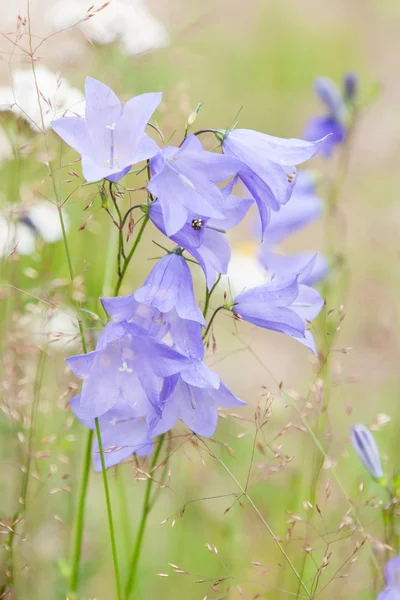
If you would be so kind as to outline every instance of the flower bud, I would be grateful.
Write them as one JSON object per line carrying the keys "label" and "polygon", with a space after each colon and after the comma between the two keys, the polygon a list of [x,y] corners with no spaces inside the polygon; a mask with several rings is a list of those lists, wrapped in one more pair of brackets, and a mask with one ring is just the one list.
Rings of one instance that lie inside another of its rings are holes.
{"label": "flower bud", "polygon": [[187,120],[187,123],[188,127],[191,127],[194,123],[200,111],[204,105],[204,102],[199,102],[197,106],[194,111],[190,114]]}
{"label": "flower bud", "polygon": [[358,88],[358,76],[353,72],[349,72],[344,75],[344,96],[347,101],[354,102],[357,94]]}
{"label": "flower bud", "polygon": [[383,472],[378,447],[372,434],[368,428],[360,423],[351,428],[351,440],[354,448],[361,461],[374,478],[379,479],[383,478]]}

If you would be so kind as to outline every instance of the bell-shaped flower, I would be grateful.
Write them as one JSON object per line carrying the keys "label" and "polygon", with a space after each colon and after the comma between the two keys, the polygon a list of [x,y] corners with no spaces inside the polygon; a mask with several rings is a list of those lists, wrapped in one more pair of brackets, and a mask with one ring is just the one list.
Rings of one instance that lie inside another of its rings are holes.
{"label": "bell-shaped flower", "polygon": [[79,408],[81,419],[85,420],[101,416],[117,405],[125,404],[133,408],[147,399],[148,411],[161,414],[161,405],[160,394],[164,378],[175,374],[190,365],[190,361],[174,349],[159,341],[137,325],[123,321],[119,323],[108,323],[99,337],[95,351],[89,353],[68,358],[67,363],[72,372],[83,379]]}
{"label": "bell-shaped flower", "polygon": [[299,171],[296,180],[292,195],[288,203],[282,206],[278,212],[272,212],[270,221],[266,230],[263,243],[263,248],[270,248],[275,245],[298,230],[304,227],[321,216],[323,211],[323,203],[316,193],[316,175],[311,171]]}
{"label": "bell-shaped flower", "polygon": [[165,380],[163,392],[165,399],[165,403],[161,419],[154,428],[153,435],[157,435],[172,429],[179,419],[196,434],[208,437],[212,436],[216,429],[218,418],[218,406],[226,408],[232,408],[246,404],[233,395],[220,380],[218,376],[207,368],[211,375],[208,379],[204,377],[196,381],[185,376],[185,372],[180,375],[173,376]]}
{"label": "bell-shaped flower", "polygon": [[237,318],[242,319],[260,327],[283,333],[298,340],[316,354],[315,342],[310,331],[306,330],[306,324],[318,315],[323,305],[323,301],[319,293],[311,287],[299,283],[298,276],[290,278],[281,278],[277,277],[269,283],[249,289],[236,296],[232,309]]}
{"label": "bell-shaped flower", "polygon": [[[183,226],[176,234],[169,236],[171,240],[189,252],[200,265],[205,275],[208,288],[214,284],[218,273],[226,274],[231,256],[229,244],[226,238],[225,231],[234,227],[241,222],[253,202],[252,198],[240,198],[230,194],[235,180],[230,185],[221,190],[223,201],[221,208],[223,214],[222,218],[213,218],[201,217],[197,214],[187,211],[186,220]],[[166,235],[165,219],[159,202],[154,202],[150,207],[149,214],[150,218],[157,228]]]}
{"label": "bell-shaped flower", "polygon": [[351,428],[351,438],[352,444],[359,458],[366,468],[374,478],[379,479],[383,477],[383,471],[378,447],[371,431],[364,424],[357,424]]}
{"label": "bell-shaped flower", "polygon": [[270,279],[276,277],[285,278],[293,276],[293,274],[297,274],[299,283],[311,286],[325,278],[328,272],[328,263],[324,255],[320,253],[315,253],[305,252],[288,255],[262,251],[259,255],[259,260],[266,270]]}
{"label": "bell-shaped flower", "polygon": [[[146,395],[140,393],[134,407],[124,402],[118,402],[115,406],[99,417],[99,424],[106,468],[113,466],[135,454],[142,456],[149,455],[153,451],[152,434],[155,425],[160,417],[149,407]],[[82,412],[80,408],[80,395],[70,400],[70,408],[86,427],[95,430],[95,422],[94,418],[82,419]],[[101,471],[101,462],[97,437],[95,436],[92,453],[94,466],[96,471]],[[138,392],[136,387],[134,393]]]}
{"label": "bell-shaped flower", "polygon": [[330,133],[331,135],[322,149],[322,154],[326,157],[330,157],[336,145],[343,143],[346,139],[358,89],[358,77],[353,73],[347,73],[343,79],[343,91],[339,89],[333,81],[328,77],[321,77],[317,78],[314,84],[314,90],[324,106],[326,111],[325,115],[312,117],[305,128],[304,137],[309,140],[315,140]]}
{"label": "bell-shaped flower", "polygon": [[147,93],[130,99],[123,105],[113,91],[106,85],[88,76],[85,85],[86,107],[85,118],[77,117],[64,117],[53,121],[51,125],[53,129],[63,140],[77,151],[82,156],[82,172],[88,183],[104,179],[116,182],[130,170],[131,166],[155,155],[159,150],[157,144],[144,132],[149,119],[161,101],[162,93]]}
{"label": "bell-shaped flower", "polygon": [[115,321],[130,321],[147,330],[150,334],[162,339],[169,333],[176,347],[182,352],[189,356],[201,359],[204,353],[201,331],[201,327],[205,325],[204,318],[196,302],[194,294],[191,272],[184,258],[180,254],[172,253],[165,256],[157,262],[141,288],[127,296],[111,298],[101,300],[106,311]]}
{"label": "bell-shaped flower", "polygon": [[222,143],[223,153],[242,161],[243,167],[238,173],[240,178],[256,201],[260,215],[262,227],[262,234],[264,235],[270,219],[271,209],[277,211],[289,200],[295,184],[296,174],[296,166],[312,158],[326,142],[326,138],[311,142],[295,139],[282,139],[252,130],[240,129],[235,129],[224,134]]}
{"label": "bell-shaped flower", "polygon": [[215,183],[225,181],[236,175],[241,166],[240,160],[212,152],[205,151],[199,139],[194,135],[190,135],[179,148],[167,146],[150,161],[152,176],[147,188],[154,197],[158,199],[161,208],[166,234],[170,237],[184,227],[188,219],[189,212],[199,218],[224,218],[223,205],[223,194]]}

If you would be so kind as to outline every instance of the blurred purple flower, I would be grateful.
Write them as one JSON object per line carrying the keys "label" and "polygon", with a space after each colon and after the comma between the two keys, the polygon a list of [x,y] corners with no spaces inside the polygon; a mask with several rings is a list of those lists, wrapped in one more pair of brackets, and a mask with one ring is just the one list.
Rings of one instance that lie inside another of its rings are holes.
{"label": "blurred purple flower", "polygon": [[328,272],[328,264],[326,258],[320,253],[314,253],[306,252],[288,255],[284,255],[271,252],[261,252],[259,256],[260,263],[264,266],[272,278],[286,278],[297,274],[299,283],[310,286],[315,284],[324,279]]}
{"label": "blurred purple flower", "polygon": [[201,385],[188,382],[183,379],[184,374],[166,378],[163,392],[166,397],[165,405],[161,419],[155,427],[153,434],[158,435],[171,429],[180,418],[189,429],[197,434],[208,437],[212,436],[216,428],[218,419],[218,406],[229,408],[246,405],[231,393],[215,374]]}
{"label": "blurred purple flower", "polygon": [[241,166],[241,162],[228,156],[205,151],[201,143],[195,135],[190,135],[179,148],[169,146],[162,149],[150,162],[152,176],[147,187],[151,194],[158,199],[162,212],[165,231],[168,236],[172,236],[185,226],[189,213],[198,218],[224,218],[222,192],[214,183],[227,180],[236,175]]}
{"label": "blurred purple flower", "polygon": [[227,133],[223,140],[222,145],[224,153],[242,161],[243,166],[238,173],[243,182],[256,201],[260,215],[262,228],[262,235],[264,236],[270,217],[271,209],[277,211],[289,200],[295,184],[296,174],[296,166],[312,158],[326,143],[326,137],[312,142],[295,139],[282,139],[251,130],[235,129]]}
{"label": "blurred purple flower", "polygon": [[205,325],[204,318],[196,302],[190,270],[184,258],[180,254],[172,253],[165,256],[157,262],[141,288],[128,296],[111,298],[101,300],[106,311],[114,320],[132,322],[147,330],[150,334],[162,339],[169,332],[173,341],[178,349],[189,356],[201,359],[204,354],[204,349],[201,332],[201,327]]}
{"label": "blurred purple flower", "polygon": [[383,477],[383,471],[378,447],[374,438],[370,430],[364,424],[357,424],[351,428],[351,440],[354,448],[359,458],[366,468],[374,478],[379,479]]}
{"label": "blurred purple flower", "polygon": [[286,237],[317,219],[322,215],[323,209],[323,203],[316,193],[316,188],[317,178],[313,171],[299,171],[292,195],[288,203],[280,208],[280,211],[271,213],[271,219],[265,232],[263,246],[269,249],[274,245],[279,243]]}
{"label": "blurred purple flower", "polygon": [[[218,218],[199,217],[197,214],[187,211],[183,227],[173,235],[169,236],[171,240],[189,252],[199,263],[204,272],[209,289],[214,283],[218,273],[226,274],[231,254],[230,248],[224,232],[236,226],[245,216],[254,199],[248,198],[238,198],[230,193],[236,180],[221,190],[222,201],[220,206],[222,217]],[[149,215],[156,227],[166,235],[165,220],[160,203],[156,201],[150,206]]]}
{"label": "blurred purple flower", "polygon": [[328,134],[332,134],[322,149],[322,154],[326,157],[330,157],[336,145],[346,141],[348,128],[351,118],[351,112],[356,98],[358,87],[358,77],[353,73],[346,73],[343,79],[343,90],[342,92],[329,77],[323,77],[317,78],[314,84],[315,91],[326,109],[326,115],[312,117],[305,128],[304,137],[309,140],[316,140]]}
{"label": "blurred purple flower", "polygon": [[275,278],[269,283],[244,291],[235,298],[233,309],[238,317],[260,327],[283,333],[299,341],[316,354],[315,343],[311,332],[306,330],[306,324],[318,315],[323,305],[323,301],[319,293],[311,287],[299,283],[298,276],[288,278]]}
{"label": "blurred purple flower", "polygon": [[400,600],[400,556],[397,556],[386,563],[385,568],[385,578],[387,586],[382,592],[378,595],[377,600]]}
{"label": "blurred purple flower", "polygon": [[51,125],[56,133],[82,156],[82,168],[83,174],[88,182],[98,181],[104,178],[115,182],[124,176],[130,169],[132,165],[154,156],[159,150],[158,146],[145,132],[146,125],[152,114],[161,101],[162,93],[148,93],[132,98],[123,105],[111,89],[104,84],[88,76],[85,84],[86,106],[86,118],[76,117],[64,117],[53,121]]}
{"label": "blurred purple flower", "polygon": [[160,395],[164,378],[172,375],[191,365],[190,361],[175,350],[151,336],[143,329],[134,324],[125,322],[107,324],[99,337],[95,351],[83,355],[73,356],[67,359],[68,366],[76,376],[83,378],[83,382],[79,406],[79,415],[82,421],[102,416],[116,406],[127,405],[134,409],[140,401],[142,407],[145,398],[147,399],[145,415],[161,414],[162,403]]}

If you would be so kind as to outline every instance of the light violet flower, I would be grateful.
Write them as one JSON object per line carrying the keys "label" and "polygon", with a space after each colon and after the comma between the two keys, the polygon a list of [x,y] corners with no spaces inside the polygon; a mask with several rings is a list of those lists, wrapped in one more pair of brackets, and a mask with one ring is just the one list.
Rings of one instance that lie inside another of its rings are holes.
{"label": "light violet flower", "polygon": [[106,299],[102,299],[102,303],[107,313],[114,319],[119,321],[123,320],[133,322],[147,330],[153,335],[161,339],[169,333],[178,350],[192,357],[200,359],[204,356],[204,349],[201,332],[201,327],[205,325],[204,318],[196,302],[190,270],[184,258],[180,254],[172,253],[165,256],[157,262],[141,288],[127,296]]}
{"label": "light violet flower", "polygon": [[59,136],[82,156],[82,168],[83,174],[88,182],[98,181],[104,178],[113,181],[117,181],[129,171],[132,165],[154,156],[159,150],[157,144],[144,132],[149,119],[160,102],[162,97],[162,93],[148,93],[132,98],[123,105],[111,89],[102,83],[88,76],[85,83],[86,111],[85,118],[75,117],[65,117],[51,122],[52,127]]}
{"label": "light violet flower", "polygon": [[277,211],[290,199],[296,181],[296,165],[303,163],[316,155],[326,142],[326,137],[313,142],[294,139],[282,139],[252,130],[242,129],[235,129],[228,132],[222,132],[223,137],[222,145],[224,154],[239,159],[244,165],[238,173],[240,178],[254,198],[257,204],[261,219],[262,235],[265,234],[270,218],[271,209]]}
{"label": "light violet flower", "polygon": [[50,127],[52,120],[61,115],[83,115],[85,106],[83,93],[78,89],[71,86],[68,82],[52,72],[43,65],[36,65],[35,70],[38,87],[40,93],[38,98],[35,81],[31,68],[27,69],[15,69],[12,73],[12,86],[0,88],[0,110],[13,112],[17,116],[27,121],[33,130],[37,132],[43,130],[42,117],[43,114],[44,127],[45,131]]}
{"label": "light violet flower", "polygon": [[148,412],[144,415],[161,414],[162,402],[160,395],[164,378],[172,375],[191,365],[190,361],[175,350],[151,336],[143,329],[134,324],[125,322],[116,323],[110,322],[100,335],[95,352],[68,358],[67,363],[72,372],[77,376],[83,378],[83,382],[79,406],[79,417],[85,421],[102,416],[116,406],[127,405],[135,409],[140,401],[142,407],[145,398]]}
{"label": "light violet flower", "polygon": [[233,395],[217,376],[205,385],[196,385],[186,382],[181,376],[177,375],[166,379],[164,384],[165,404],[161,418],[153,431],[153,435],[157,435],[172,429],[179,419],[190,429],[197,434],[208,437],[212,436],[216,429],[218,418],[218,406],[226,408],[232,408],[246,404]]}
{"label": "light violet flower", "polygon": [[[242,221],[253,202],[252,198],[239,198],[230,193],[235,180],[221,191],[222,202],[220,206],[221,216],[217,218],[199,217],[198,213],[186,211],[186,219],[182,228],[173,235],[169,236],[171,240],[189,252],[199,263],[205,275],[208,288],[214,284],[218,273],[226,274],[231,256],[229,244],[225,235],[225,231],[234,227]],[[150,206],[149,215],[152,221],[160,231],[167,235],[165,224],[165,220],[160,203],[156,201]]]}
{"label": "light violet flower", "polygon": [[382,592],[378,595],[377,600],[400,600],[400,556],[397,556],[386,563],[385,568],[385,578],[387,586]]}
{"label": "light violet flower", "polygon": [[318,315],[323,305],[323,301],[319,293],[311,287],[299,283],[297,275],[296,277],[280,279],[278,276],[269,283],[249,289],[236,296],[232,309],[237,317],[260,327],[283,333],[299,341],[316,354],[315,342],[310,331],[306,330],[306,324]]}
{"label": "light violet flower", "polygon": [[[149,407],[147,398],[140,387],[136,387],[132,389],[136,397],[136,402],[134,407],[130,404],[120,402],[108,411],[99,417],[99,423],[106,469],[113,466],[135,454],[142,456],[149,455],[153,451],[152,434],[155,424],[158,420],[157,413]],[[76,395],[70,402],[71,409],[84,425],[90,429],[95,430],[95,422],[93,418],[82,419],[80,405],[81,397]],[[101,471],[101,462],[97,438],[95,437],[92,454],[95,471]]]}
{"label": "light violet flower", "polygon": [[222,191],[217,187],[216,183],[225,181],[236,175],[242,164],[237,159],[204,150],[202,144],[195,135],[190,135],[179,148],[167,146],[150,161],[152,177],[147,187],[151,194],[158,199],[163,219],[163,228],[169,237],[173,236],[187,224],[189,216],[200,219],[207,218],[224,219],[224,196]]}
{"label": "light violet flower", "polygon": [[359,458],[366,468],[374,478],[379,479],[383,477],[383,471],[378,447],[372,433],[370,431],[364,424],[357,424],[352,427],[351,432],[351,440],[354,448]]}

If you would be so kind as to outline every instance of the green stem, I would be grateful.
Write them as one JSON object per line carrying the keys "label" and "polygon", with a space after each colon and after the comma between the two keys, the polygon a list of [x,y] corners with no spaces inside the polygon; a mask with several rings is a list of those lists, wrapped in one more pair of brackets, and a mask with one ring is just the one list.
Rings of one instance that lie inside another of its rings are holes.
{"label": "green stem", "polygon": [[151,466],[149,479],[147,480],[141,519],[137,536],[130,563],[129,575],[125,590],[125,600],[129,600],[134,589],[136,578],[136,574],[142,546],[147,519],[150,511],[151,505],[150,499],[153,480],[151,476],[151,472],[155,467],[160,454],[165,437],[165,434],[160,436],[158,445],[154,454]]}
{"label": "green stem", "polygon": [[73,598],[76,592],[78,583],[79,565],[81,553],[84,524],[84,511],[87,491],[88,487],[91,458],[91,453],[93,438],[93,430],[88,430],[85,446],[84,459],[82,467],[81,480],[78,505],[73,540],[73,546],[71,564],[71,569],[69,583],[69,597]]}
{"label": "green stem", "polygon": [[114,527],[109,489],[107,475],[104,458],[104,454],[98,417],[95,419],[96,433],[99,449],[101,464],[107,511],[109,530],[112,552],[115,576],[117,595],[117,600],[122,600],[118,562]]}
{"label": "green stem", "polygon": [[213,293],[219,283],[221,278],[221,274],[218,274],[217,280],[216,281],[210,290],[210,292],[206,286],[205,302],[204,306],[203,313],[204,318],[206,318],[208,312],[210,300]]}
{"label": "green stem", "polygon": [[223,306],[221,306],[216,309],[211,317],[211,318],[203,335],[203,340],[205,340],[210,330],[214,320],[219,311],[224,309],[225,307]]}
{"label": "green stem", "polygon": [[130,251],[125,260],[114,291],[114,296],[117,296],[119,292],[121,286],[126,272],[130,262],[142,237],[146,226],[149,220],[149,215],[144,215],[143,222],[132,247]]}

